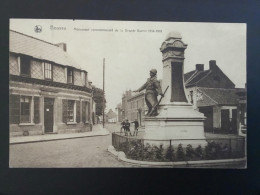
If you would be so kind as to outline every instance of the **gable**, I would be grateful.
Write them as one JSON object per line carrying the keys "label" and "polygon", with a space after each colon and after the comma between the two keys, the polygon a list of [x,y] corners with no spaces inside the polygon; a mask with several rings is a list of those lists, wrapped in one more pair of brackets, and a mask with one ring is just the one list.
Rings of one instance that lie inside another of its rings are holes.
{"label": "gable", "polygon": [[235,85],[219,68],[213,71],[204,78],[197,82],[197,86],[200,87],[217,88],[223,88],[230,89],[235,88]]}

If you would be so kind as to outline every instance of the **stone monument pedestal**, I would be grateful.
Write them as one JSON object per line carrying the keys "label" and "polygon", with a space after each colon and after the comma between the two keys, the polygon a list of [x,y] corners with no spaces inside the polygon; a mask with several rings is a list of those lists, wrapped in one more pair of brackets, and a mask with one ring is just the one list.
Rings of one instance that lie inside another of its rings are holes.
{"label": "stone monument pedestal", "polygon": [[[195,110],[187,98],[184,87],[183,68],[184,70],[184,50],[188,47],[182,40],[180,33],[176,32],[170,32],[162,44],[160,50],[162,53],[163,70],[162,89],[163,91],[169,86],[161,102],[158,110],[159,114],[158,116],[145,118],[145,132],[144,139],[149,139],[144,142],[154,145],[170,145],[170,139],[173,146],[181,144],[185,147],[190,144],[194,147],[201,145],[202,147],[206,145],[204,130],[204,122],[205,118],[203,114]],[[167,140],[169,141],[162,141]]]}
{"label": "stone monument pedestal", "polygon": [[[185,104],[184,105],[168,106],[161,106],[159,110],[159,115],[155,117],[145,117],[145,132],[144,139],[149,139],[144,142],[158,146],[162,144],[164,146],[169,146],[171,141],[171,145],[175,147],[181,143],[185,148],[189,143],[194,147],[201,145],[202,147],[206,145],[204,129],[204,120],[205,118],[203,114],[195,110],[192,106],[193,105]],[[169,140],[167,141],[161,141],[163,140]]]}

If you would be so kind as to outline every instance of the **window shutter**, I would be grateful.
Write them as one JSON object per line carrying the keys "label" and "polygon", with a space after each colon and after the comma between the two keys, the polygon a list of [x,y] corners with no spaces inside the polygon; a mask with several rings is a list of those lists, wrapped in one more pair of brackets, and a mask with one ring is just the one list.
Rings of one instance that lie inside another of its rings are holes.
{"label": "window shutter", "polygon": [[88,112],[87,110],[88,114],[88,120],[90,123],[90,118],[91,120],[90,115],[90,102],[87,102],[88,106]]}
{"label": "window shutter", "polygon": [[82,103],[82,121],[85,122],[86,122],[86,103],[84,100]]}
{"label": "window shutter", "polygon": [[80,121],[80,101],[76,101],[76,122],[79,123]]}
{"label": "window shutter", "polygon": [[20,95],[10,95],[9,102],[10,100],[9,105],[9,118],[10,124],[19,124],[20,122]]}
{"label": "window shutter", "polygon": [[68,104],[68,100],[63,99],[62,102],[62,106],[63,120],[64,123],[67,123],[67,114]]}
{"label": "window shutter", "polygon": [[34,97],[34,123],[37,124],[40,122],[40,117],[39,102],[39,97]]}

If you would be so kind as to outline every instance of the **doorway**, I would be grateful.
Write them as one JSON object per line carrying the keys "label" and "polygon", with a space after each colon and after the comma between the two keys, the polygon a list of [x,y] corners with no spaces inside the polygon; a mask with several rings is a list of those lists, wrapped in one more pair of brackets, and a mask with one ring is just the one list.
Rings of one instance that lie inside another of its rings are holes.
{"label": "doorway", "polygon": [[52,98],[44,98],[44,121],[45,133],[53,133],[53,128],[54,122],[53,117],[54,119],[53,115],[54,99]]}
{"label": "doorway", "polygon": [[230,122],[229,113],[229,109],[222,109],[221,112],[221,129],[226,132],[229,132],[230,130]]}

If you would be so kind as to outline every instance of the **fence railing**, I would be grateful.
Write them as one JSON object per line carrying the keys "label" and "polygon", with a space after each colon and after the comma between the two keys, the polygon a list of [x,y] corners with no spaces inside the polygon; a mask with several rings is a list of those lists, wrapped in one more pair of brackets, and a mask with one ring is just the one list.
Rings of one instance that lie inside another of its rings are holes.
{"label": "fence railing", "polygon": [[[229,159],[239,158],[243,158],[246,154],[245,141],[245,137],[229,138],[217,138],[195,139],[172,139],[164,140],[148,139],[144,139],[143,136],[136,136],[137,137],[126,136],[119,132],[113,132],[112,135],[112,144],[117,151],[123,151],[126,155],[126,157],[130,159],[150,161],[183,161],[206,160]],[[144,132],[139,132],[140,135],[144,134]]]}

